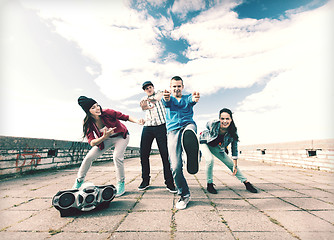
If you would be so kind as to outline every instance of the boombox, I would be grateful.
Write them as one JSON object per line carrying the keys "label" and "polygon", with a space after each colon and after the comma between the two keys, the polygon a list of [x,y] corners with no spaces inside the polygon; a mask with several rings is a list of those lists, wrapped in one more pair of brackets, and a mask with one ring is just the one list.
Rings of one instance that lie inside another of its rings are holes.
{"label": "boombox", "polygon": [[81,211],[90,211],[96,208],[105,208],[109,207],[110,202],[114,199],[117,191],[114,185],[96,186],[90,183],[86,183],[79,189],[75,189],[60,191],[54,196],[52,200],[52,204],[56,209],[60,211],[61,218],[62,217],[68,216],[79,213]]}

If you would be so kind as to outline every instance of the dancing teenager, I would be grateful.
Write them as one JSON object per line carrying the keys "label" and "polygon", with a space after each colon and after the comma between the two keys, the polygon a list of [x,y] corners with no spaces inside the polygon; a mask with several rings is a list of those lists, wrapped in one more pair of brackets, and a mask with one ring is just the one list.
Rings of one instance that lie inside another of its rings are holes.
{"label": "dancing teenager", "polygon": [[[203,155],[206,161],[207,189],[211,194],[217,194],[217,190],[214,188],[213,179],[213,175],[214,157],[216,157],[228,167],[232,171],[233,175],[237,177],[241,182],[245,184],[247,190],[253,193],[257,193],[257,189],[253,187],[253,186],[242,173],[240,169],[239,170],[237,166],[238,154],[238,136],[236,127],[233,119],[231,110],[224,108],[219,111],[219,120],[208,121],[206,127],[207,129],[200,133],[200,148]],[[231,145],[232,159],[227,155],[225,151],[228,145],[232,144]]]}
{"label": "dancing teenager", "polygon": [[142,84],[142,88],[148,96],[142,98],[140,104],[143,111],[145,111],[145,123],[142,132],[140,146],[140,155],[142,171],[142,181],[137,190],[142,191],[148,188],[150,184],[150,165],[149,158],[153,141],[155,138],[157,143],[163,165],[163,170],[166,188],[166,189],[172,193],[176,193],[177,192],[175,187],[173,178],[168,157],[167,141],[166,120],[166,111],[164,106],[161,101],[163,95],[161,91],[155,92],[153,83],[151,81],[147,81]]}
{"label": "dancing teenager", "polygon": [[129,141],[129,133],[125,125],[120,122],[120,120],[124,121],[128,121],[142,125],[143,125],[144,121],[143,119],[138,120],[130,116],[111,109],[102,109],[94,99],[83,96],[78,97],[78,103],[86,113],[83,125],[83,133],[87,138],[89,143],[92,147],[83,160],[79,169],[73,188],[76,189],[80,188],[88,171],[91,166],[92,162],[113,146],[114,146],[113,159],[116,168],[117,192],[116,197],[123,195],[125,192],[125,186],[124,182],[125,178],[124,171],[124,153]]}
{"label": "dancing teenager", "polygon": [[170,91],[165,90],[164,92],[162,101],[166,108],[166,117],[167,133],[168,149],[171,165],[171,167],[174,179],[180,198],[176,204],[176,209],[185,209],[190,200],[190,193],[188,185],[183,173],[183,166],[182,153],[184,149],[186,154],[187,170],[190,174],[195,174],[198,172],[199,158],[199,143],[196,135],[197,127],[195,122],[193,119],[193,106],[199,101],[200,95],[198,91],[188,95],[182,95],[182,90],[184,89],[183,80],[178,76],[174,76],[170,82]]}

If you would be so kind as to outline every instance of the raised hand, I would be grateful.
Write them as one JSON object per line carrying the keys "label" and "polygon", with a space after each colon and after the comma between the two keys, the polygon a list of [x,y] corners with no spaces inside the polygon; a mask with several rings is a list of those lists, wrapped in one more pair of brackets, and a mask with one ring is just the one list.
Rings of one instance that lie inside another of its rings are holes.
{"label": "raised hand", "polygon": [[165,101],[168,102],[170,101],[170,98],[171,92],[167,90],[164,90],[163,95]]}
{"label": "raised hand", "polygon": [[144,110],[146,110],[154,108],[154,106],[149,106],[148,103],[149,100],[145,99],[146,100],[142,100],[140,103],[141,108]]}
{"label": "raised hand", "polygon": [[114,129],[115,131],[116,127],[112,128],[107,128],[106,126],[103,131],[103,137],[107,138],[111,136],[113,133],[114,135]]}
{"label": "raised hand", "polygon": [[192,95],[192,101],[194,102],[198,102],[200,98],[200,93],[198,92],[193,92]]}
{"label": "raised hand", "polygon": [[143,119],[139,119],[138,122],[138,124],[143,125],[145,124],[145,120]]}

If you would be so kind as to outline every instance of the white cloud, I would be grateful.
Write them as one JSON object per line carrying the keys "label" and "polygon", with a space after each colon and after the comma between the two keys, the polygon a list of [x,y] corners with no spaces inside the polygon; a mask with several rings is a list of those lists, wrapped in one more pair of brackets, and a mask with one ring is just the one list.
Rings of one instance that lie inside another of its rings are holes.
{"label": "white cloud", "polygon": [[199,0],[175,0],[172,9],[173,12],[181,16],[178,17],[185,18],[188,12],[197,11],[205,9],[205,1]]}
{"label": "white cloud", "polygon": [[222,88],[236,88],[249,87],[269,77],[269,82],[262,92],[251,95],[238,105],[236,116],[243,144],[301,140],[316,138],[333,138],[333,116],[332,103],[334,102],[332,77],[333,73],[329,64],[333,62],[330,55],[331,43],[330,22],[331,10],[330,3],[323,7],[312,11],[291,14],[290,18],[281,21],[266,19],[259,20],[251,19],[238,19],[235,13],[216,8],[203,13],[191,22],[183,25],[171,33],[174,39],[186,39],[190,45],[187,51],[187,56],[191,59],[182,70],[182,75],[189,75],[191,79],[190,88],[194,89],[201,89],[202,94],[207,95],[215,92]]}
{"label": "white cloud", "polygon": [[[171,19],[163,16],[157,19],[129,8],[130,1],[85,1],[76,1],[48,2],[39,0],[33,1],[22,0],[25,6],[34,9],[49,28],[80,48],[83,56],[88,57],[96,63],[95,67],[88,65],[85,70],[95,77],[95,82],[99,87],[101,92],[111,100],[123,100],[137,94],[143,81],[149,80],[153,81],[157,89],[169,88],[169,80],[174,74],[184,77],[187,91],[200,90],[202,96],[207,96],[223,88],[242,88],[249,87],[266,79],[267,84],[263,91],[247,97],[234,111],[242,143],[284,141],[309,138],[332,136],[333,129],[332,125],[333,113],[329,106],[333,102],[331,63],[330,54],[332,40],[329,32],[331,19],[330,4],[309,12],[290,12],[290,18],[281,21],[266,19],[239,19],[236,13],[230,10],[241,1],[231,1],[214,7],[202,13],[191,21],[175,29]],[[9,50],[3,49],[2,56],[12,68],[3,70],[4,77],[11,75],[5,87],[16,90],[7,95],[9,100],[14,102],[15,107],[27,109],[38,102],[39,93],[31,84],[45,84],[44,80],[54,75],[44,61],[35,42],[29,38],[28,30],[16,23],[21,13],[14,14],[10,11],[3,11],[8,24],[3,24],[4,41]],[[164,60],[160,59],[163,49],[158,40],[163,36],[187,40],[189,47],[184,54],[191,60],[186,65],[175,61],[176,57],[172,52]],[[202,1],[175,1],[172,11],[185,15],[190,11],[200,10],[205,8]],[[198,125],[205,126],[206,117],[216,116],[217,112],[204,116],[200,115],[201,104],[196,107]],[[49,112],[48,104],[56,104],[51,109],[57,112],[62,112],[62,104],[49,100],[42,104],[42,109]],[[133,102],[124,102],[118,106],[138,114],[140,108],[129,109]],[[20,72],[28,73],[33,82],[26,82]],[[29,88],[31,100],[16,98],[24,95]],[[61,87],[54,83],[52,90],[61,92]],[[59,133],[66,135],[68,131],[64,126],[64,132],[49,132],[55,135]],[[65,117],[73,127],[75,121]],[[22,71],[14,71],[15,63]],[[161,6],[166,2],[162,0],[156,3]],[[61,118],[55,117],[58,121],[65,122]],[[50,83],[58,80],[54,77]],[[314,120],[310,123],[310,114]],[[79,116],[80,121],[79,128],[83,117]],[[8,123],[11,128],[16,126]],[[58,124],[52,120],[51,124]]]}
{"label": "white cloud", "polygon": [[293,37],[291,42],[280,50],[287,56],[283,60],[288,62],[289,64],[285,72],[272,79],[262,92],[247,97],[239,106],[241,128],[248,133],[245,142],[251,142],[252,135],[257,137],[259,142],[271,142],[326,138],[333,138],[333,104],[334,100],[332,79],[333,73],[330,69],[331,57],[330,52],[329,19],[330,13],[328,8],[325,7],[314,11],[300,14],[294,20],[288,35]]}
{"label": "white cloud", "polygon": [[[153,74],[151,70],[162,49],[157,42],[158,34],[155,28],[155,20],[151,17],[139,13],[122,4],[122,2],[110,1],[103,1],[103,3],[91,4],[90,0],[84,2],[80,1],[62,2],[62,4],[55,2],[36,1],[34,2],[25,2],[27,6],[38,10],[38,14],[49,24],[52,24],[56,32],[68,40],[73,42],[79,46],[83,54],[100,64],[101,68],[101,73],[96,79],[96,83],[101,87],[101,92],[112,99],[120,99],[129,97],[119,89],[126,89],[129,95],[137,94],[139,84],[145,79],[152,78]],[[90,67],[85,68],[92,74],[96,73]]]}
{"label": "white cloud", "polygon": [[86,71],[92,75],[93,76],[100,74],[100,71],[99,71],[95,69],[90,66],[87,66],[86,69]]}

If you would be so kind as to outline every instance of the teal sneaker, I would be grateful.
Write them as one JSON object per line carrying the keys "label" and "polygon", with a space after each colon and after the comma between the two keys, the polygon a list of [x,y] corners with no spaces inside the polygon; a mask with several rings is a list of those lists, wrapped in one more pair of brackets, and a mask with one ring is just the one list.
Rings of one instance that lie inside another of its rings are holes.
{"label": "teal sneaker", "polygon": [[84,182],[84,180],[80,181],[77,179],[76,179],[75,183],[72,188],[75,189],[79,189],[81,187]]}
{"label": "teal sneaker", "polygon": [[124,194],[125,192],[125,185],[124,181],[122,182],[118,182],[116,188],[117,190],[116,197],[118,197]]}

